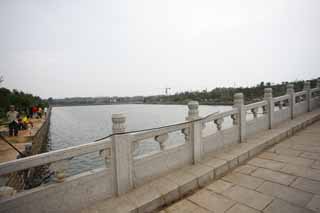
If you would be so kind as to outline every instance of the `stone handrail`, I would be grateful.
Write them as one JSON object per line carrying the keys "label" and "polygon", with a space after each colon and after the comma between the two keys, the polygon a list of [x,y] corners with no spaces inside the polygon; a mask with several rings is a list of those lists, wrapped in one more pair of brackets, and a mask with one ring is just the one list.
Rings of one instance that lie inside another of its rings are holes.
{"label": "stone handrail", "polygon": [[168,127],[164,127],[159,129],[147,131],[145,132],[135,133],[131,136],[133,136],[133,141],[138,141],[146,139],[155,137],[161,135],[166,134],[177,131],[185,129],[190,127],[190,124],[188,123],[180,123],[182,124],[178,124]]}
{"label": "stone handrail", "polygon": [[254,103],[246,105],[245,104],[245,109],[248,110],[250,110],[256,108],[262,107],[267,105],[267,101],[261,101],[259,102]]}
{"label": "stone handrail", "polygon": [[307,93],[307,91],[299,91],[301,92],[296,92],[295,95],[296,97],[306,95]]}
{"label": "stone handrail", "polygon": [[315,88],[311,89],[311,92],[316,92],[320,91],[320,88]]}
{"label": "stone handrail", "polygon": [[236,109],[232,109],[230,110],[218,113],[213,114],[203,119],[202,118],[202,123],[204,124],[208,122],[214,121],[218,119],[221,119],[225,117],[231,116],[235,114],[238,114],[238,110]]}
{"label": "stone handrail", "polygon": [[273,98],[274,103],[282,101],[289,100],[290,96],[288,95],[285,95],[281,96]]}
{"label": "stone handrail", "polygon": [[71,147],[59,150],[52,151],[24,158],[22,158],[7,162],[3,163],[0,163],[0,176],[13,172],[18,171],[43,165],[64,160],[70,159],[77,156],[108,149],[112,148],[111,147],[110,140],[103,140],[105,141],[95,142],[89,143]]}

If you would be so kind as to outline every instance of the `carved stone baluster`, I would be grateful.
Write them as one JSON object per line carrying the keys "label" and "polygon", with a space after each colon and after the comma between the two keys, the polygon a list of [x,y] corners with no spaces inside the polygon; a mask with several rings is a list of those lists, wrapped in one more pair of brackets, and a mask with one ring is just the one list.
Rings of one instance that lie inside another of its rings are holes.
{"label": "carved stone baluster", "polygon": [[69,165],[69,161],[72,159],[65,159],[67,160],[62,160],[55,162],[50,165],[50,169],[54,171],[55,181],[58,182],[64,182],[65,177],[65,173]]}
{"label": "carved stone baluster", "polygon": [[233,121],[233,125],[238,125],[238,123],[239,123],[237,114],[233,114],[232,113],[231,118]]}
{"label": "carved stone baluster", "polygon": [[263,112],[263,114],[266,114],[267,112],[267,106],[262,106]]}
{"label": "carved stone baluster", "polygon": [[279,104],[279,110],[282,110],[283,108],[283,101],[280,101]]}
{"label": "carved stone baluster", "polygon": [[258,108],[254,108],[252,109],[251,110],[251,111],[253,115],[254,118],[257,118]]}
{"label": "carved stone baluster", "polygon": [[138,152],[139,146],[139,141],[134,141],[133,144],[133,153],[134,153]]}
{"label": "carved stone baluster", "polygon": [[181,133],[184,134],[185,138],[185,141],[189,141],[190,139],[190,128],[185,128],[181,130]]}
{"label": "carved stone baluster", "polygon": [[225,119],[222,118],[214,120],[214,122],[217,126],[217,129],[220,130],[221,130],[222,126],[222,124],[224,120]]}
{"label": "carved stone baluster", "polygon": [[112,158],[111,149],[112,148],[106,148],[108,149],[100,150],[99,155],[105,159],[105,164],[107,167],[110,163]]}
{"label": "carved stone baluster", "polygon": [[165,143],[168,139],[169,137],[167,132],[166,134],[162,134],[162,135],[155,136],[155,141],[157,141],[160,145],[160,149],[163,150],[165,149]]}

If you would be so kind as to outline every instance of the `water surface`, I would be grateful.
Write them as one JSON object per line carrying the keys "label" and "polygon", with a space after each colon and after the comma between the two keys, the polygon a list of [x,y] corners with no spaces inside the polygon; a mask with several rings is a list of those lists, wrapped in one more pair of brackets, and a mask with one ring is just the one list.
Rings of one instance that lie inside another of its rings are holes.
{"label": "water surface", "polygon": [[[54,107],[52,110],[50,132],[50,149],[55,150],[91,142],[97,139],[108,135],[112,133],[112,124],[111,117],[113,113],[125,113],[127,116],[127,131],[144,129],[163,126],[181,122],[184,122],[188,112],[187,106],[183,105],[154,105],[132,104],[126,105],[108,105],[88,106]],[[88,168],[101,166],[105,163],[102,158],[96,153],[74,158],[69,170],[72,174],[87,170]],[[151,152],[159,149],[159,145],[152,138],[141,143],[135,155]],[[199,110],[200,116],[204,116],[219,111],[224,111],[232,108],[228,106],[212,106],[200,105]],[[183,143],[183,135],[179,132],[171,133],[168,143]]]}

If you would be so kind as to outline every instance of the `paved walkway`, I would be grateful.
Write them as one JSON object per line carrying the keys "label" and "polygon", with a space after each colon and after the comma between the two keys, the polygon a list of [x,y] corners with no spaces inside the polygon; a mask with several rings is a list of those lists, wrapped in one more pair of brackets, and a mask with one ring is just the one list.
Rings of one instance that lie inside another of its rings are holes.
{"label": "paved walkway", "polygon": [[220,179],[215,181],[209,185],[193,194],[161,211],[161,213],[207,213],[211,212],[218,213],[256,213],[260,212],[269,213],[295,213],[320,212],[320,122],[317,122],[294,136],[278,144],[259,155]]}
{"label": "paved walkway", "polygon": [[[25,145],[31,141],[33,136],[34,136],[41,127],[45,120],[44,118],[40,119],[32,119],[32,120],[34,127],[30,130],[20,130],[17,137],[15,136],[11,137],[7,136],[3,136],[11,143],[20,151],[24,151],[25,147]],[[6,162],[8,161],[15,160],[18,154],[17,152],[4,141],[0,139],[0,163]],[[0,132],[4,135],[6,135],[2,133],[5,132],[7,135],[9,130],[7,126],[1,126],[0,128]]]}

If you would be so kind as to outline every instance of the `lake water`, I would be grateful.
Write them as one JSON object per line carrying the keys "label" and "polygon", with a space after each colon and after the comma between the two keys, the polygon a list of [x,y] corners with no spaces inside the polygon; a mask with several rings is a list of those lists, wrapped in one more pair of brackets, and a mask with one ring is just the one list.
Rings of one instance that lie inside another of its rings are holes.
{"label": "lake water", "polygon": [[[112,133],[112,126],[111,117],[113,113],[125,113],[127,116],[127,131],[144,129],[163,126],[181,122],[184,122],[188,112],[187,105],[154,105],[132,104],[126,105],[108,105],[88,106],[54,107],[52,110],[49,143],[51,150],[55,150],[91,142],[108,135]],[[103,159],[96,153],[89,154],[79,157],[73,159],[69,171],[72,174],[87,170],[96,167],[102,166],[104,163]],[[159,145],[151,139],[144,141],[139,145],[139,149],[133,154],[138,155],[159,149]],[[201,117],[219,111],[224,111],[232,108],[229,106],[212,106],[200,105],[199,110]],[[178,143],[183,142],[183,135],[179,132],[170,134],[169,143]]]}

